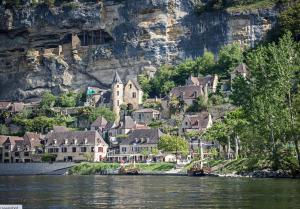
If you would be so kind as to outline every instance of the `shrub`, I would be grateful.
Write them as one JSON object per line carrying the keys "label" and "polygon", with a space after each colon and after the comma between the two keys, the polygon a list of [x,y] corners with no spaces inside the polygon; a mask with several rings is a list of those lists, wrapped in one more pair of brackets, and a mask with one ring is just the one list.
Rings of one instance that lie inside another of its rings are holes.
{"label": "shrub", "polygon": [[46,154],[43,154],[42,158],[41,158],[43,162],[51,162],[55,161],[55,160],[57,156],[53,154],[48,153],[44,153]]}

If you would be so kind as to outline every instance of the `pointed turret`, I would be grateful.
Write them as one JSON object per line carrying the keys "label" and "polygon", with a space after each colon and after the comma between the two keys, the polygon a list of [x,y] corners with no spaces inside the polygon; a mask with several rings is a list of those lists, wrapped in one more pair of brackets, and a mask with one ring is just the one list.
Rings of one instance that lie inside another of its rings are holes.
{"label": "pointed turret", "polygon": [[117,71],[115,71],[115,75],[113,81],[113,83],[118,83],[123,84],[123,83]]}

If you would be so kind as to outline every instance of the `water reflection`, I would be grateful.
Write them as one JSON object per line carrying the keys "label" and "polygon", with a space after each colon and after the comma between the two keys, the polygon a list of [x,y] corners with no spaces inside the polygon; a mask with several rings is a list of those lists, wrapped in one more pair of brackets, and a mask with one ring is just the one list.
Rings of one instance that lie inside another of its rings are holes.
{"label": "water reflection", "polygon": [[100,208],[300,208],[300,180],[284,179],[239,179],[183,177],[149,176],[22,176],[17,177],[0,177],[0,204],[22,204],[26,208],[30,209],[39,208],[63,209]]}

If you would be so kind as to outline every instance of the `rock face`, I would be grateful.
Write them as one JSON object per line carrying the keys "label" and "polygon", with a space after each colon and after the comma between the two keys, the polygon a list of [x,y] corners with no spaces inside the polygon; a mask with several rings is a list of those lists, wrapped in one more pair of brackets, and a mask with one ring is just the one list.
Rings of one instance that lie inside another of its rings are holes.
{"label": "rock face", "polygon": [[142,72],[154,73],[160,65],[167,63],[174,64],[186,58],[193,58],[208,50],[217,53],[220,47],[229,43],[237,42],[243,45],[253,46],[259,41],[263,39],[266,33],[276,21],[277,11],[272,9],[245,13],[229,14],[225,12],[204,13],[200,15],[196,14],[191,0],[104,0],[98,3],[80,2],[49,8],[43,4],[35,7],[27,6],[17,9],[6,8],[0,5],[0,99],[27,99],[39,97],[42,92],[51,90],[55,94],[70,90],[84,90],[89,86],[94,86],[102,88],[110,88],[115,69],[125,80]]}

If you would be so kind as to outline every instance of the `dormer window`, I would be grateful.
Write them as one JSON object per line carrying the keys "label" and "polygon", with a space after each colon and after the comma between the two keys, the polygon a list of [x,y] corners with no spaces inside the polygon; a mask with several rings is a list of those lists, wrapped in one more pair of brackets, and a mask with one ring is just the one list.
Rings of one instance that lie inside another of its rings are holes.
{"label": "dormer window", "polygon": [[76,139],[74,139],[74,144],[76,145],[78,140]]}
{"label": "dormer window", "polygon": [[65,144],[68,144],[68,139],[65,139]]}
{"label": "dormer window", "polygon": [[57,144],[57,140],[55,138],[54,140],[54,144],[56,145]]}
{"label": "dormer window", "polygon": [[86,145],[88,143],[88,139],[85,139],[84,142]]}

